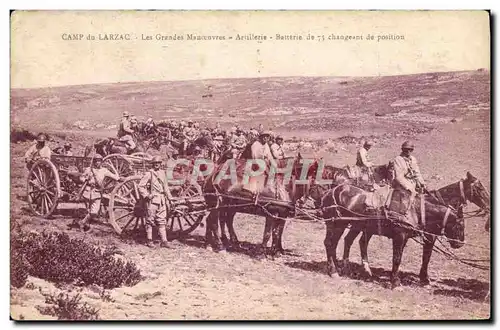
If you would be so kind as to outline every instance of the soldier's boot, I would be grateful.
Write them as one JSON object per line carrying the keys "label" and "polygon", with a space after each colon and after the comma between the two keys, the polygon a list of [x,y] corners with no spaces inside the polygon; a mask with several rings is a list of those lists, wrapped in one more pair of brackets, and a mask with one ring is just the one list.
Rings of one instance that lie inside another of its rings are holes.
{"label": "soldier's boot", "polygon": [[153,228],[150,224],[146,224],[146,240],[147,238],[146,246],[151,247],[151,248],[154,247],[153,239],[152,238]]}
{"label": "soldier's boot", "polygon": [[167,226],[163,224],[158,226],[159,235],[160,235],[161,242],[160,246],[163,247],[168,248],[169,246],[167,239],[166,227]]}

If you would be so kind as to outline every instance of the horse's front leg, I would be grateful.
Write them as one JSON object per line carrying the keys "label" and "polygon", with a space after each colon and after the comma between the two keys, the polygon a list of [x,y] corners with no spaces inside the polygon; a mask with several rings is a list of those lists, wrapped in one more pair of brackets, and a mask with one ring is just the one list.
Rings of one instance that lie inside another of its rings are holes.
{"label": "horse's front leg", "polygon": [[369,242],[372,236],[373,235],[366,230],[364,230],[362,235],[359,241],[361,255],[362,263],[364,270],[369,277],[373,277],[369,263],[368,254],[368,248]]}
{"label": "horse's front leg", "polygon": [[239,247],[240,244],[238,238],[234,229],[234,222],[235,212],[227,212],[226,215],[226,224],[229,234],[229,243],[234,247]]}
{"label": "horse's front leg", "polygon": [[278,257],[284,252],[281,241],[281,235],[282,235],[285,222],[285,220],[279,219],[274,219],[274,221],[272,231],[272,245],[271,247],[272,255]]}
{"label": "horse's front leg", "polygon": [[342,264],[344,269],[347,269],[349,264],[350,249],[355,239],[359,234],[361,231],[357,229],[351,228],[348,232],[346,236],[344,238],[344,247]]}
{"label": "horse's front leg", "polygon": [[219,214],[219,219],[220,233],[220,237],[222,244],[226,247],[228,246],[228,242],[229,242],[227,237],[226,234],[227,216],[225,215],[227,215],[225,211],[220,211]]}
{"label": "horse's front leg", "polygon": [[271,237],[271,232],[273,228],[274,218],[270,217],[266,217],[265,227],[264,230],[262,242],[261,246],[261,250],[260,252],[265,255],[266,254],[267,246],[268,242]]}
{"label": "horse's front leg", "polygon": [[220,239],[218,225],[220,216],[219,211],[214,210],[213,212],[212,210],[207,220],[207,226],[209,229],[207,228],[207,232],[209,241],[214,251],[218,252],[221,251],[221,252],[226,250],[225,249]]}
{"label": "horse's front leg", "polygon": [[395,233],[393,240],[393,264],[391,276],[391,290],[397,287],[400,285],[399,270],[405,245],[406,245],[408,238],[406,233]]}
{"label": "horse's front leg", "polygon": [[324,242],[326,252],[327,256],[327,274],[332,277],[336,273],[341,274],[341,268],[338,262],[336,255],[336,249],[339,241],[345,229],[345,226],[342,227],[336,226],[334,221],[328,221],[326,225],[326,236]]}
{"label": "horse's front leg", "polygon": [[286,224],[286,220],[279,220],[278,227],[278,243],[277,241],[278,252],[284,254],[285,252],[284,248],[283,247],[282,241],[284,229]]}
{"label": "horse's front leg", "polygon": [[430,282],[428,274],[428,267],[436,238],[433,236],[429,235],[425,235],[424,238],[423,250],[421,270],[419,275],[420,281],[422,285],[428,285],[431,283]]}

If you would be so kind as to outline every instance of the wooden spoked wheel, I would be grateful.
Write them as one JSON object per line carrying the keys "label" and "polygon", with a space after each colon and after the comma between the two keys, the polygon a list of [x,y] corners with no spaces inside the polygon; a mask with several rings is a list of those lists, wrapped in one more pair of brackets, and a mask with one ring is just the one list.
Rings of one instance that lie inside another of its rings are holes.
{"label": "wooden spoked wheel", "polygon": [[118,173],[122,178],[131,176],[135,174],[133,168],[132,163],[126,156],[118,154],[112,154],[107,156],[103,160],[103,166],[108,168],[111,172]]}
{"label": "wooden spoked wheel", "polygon": [[35,162],[29,171],[27,185],[27,197],[30,209],[35,214],[47,218],[55,211],[59,199],[62,194],[61,193],[60,178],[57,170],[53,163],[48,160],[41,159]]}
{"label": "wooden spoked wheel", "polygon": [[127,178],[116,186],[112,191],[109,202],[109,222],[117,233],[121,235],[135,231],[145,224],[147,213],[146,203],[139,195],[138,187],[141,177],[142,176],[132,176]]}
{"label": "wooden spoked wheel", "polygon": [[[209,212],[201,212],[204,207],[204,203],[201,187],[198,183],[193,183],[185,186],[172,192],[174,197],[178,197],[182,200],[186,200],[187,202],[177,206],[174,204],[173,208],[169,213],[167,221],[168,237],[171,240],[181,238],[187,235],[196,229],[200,224],[208,213]],[[197,213],[189,213],[194,210]],[[193,204],[189,204],[191,200]]]}

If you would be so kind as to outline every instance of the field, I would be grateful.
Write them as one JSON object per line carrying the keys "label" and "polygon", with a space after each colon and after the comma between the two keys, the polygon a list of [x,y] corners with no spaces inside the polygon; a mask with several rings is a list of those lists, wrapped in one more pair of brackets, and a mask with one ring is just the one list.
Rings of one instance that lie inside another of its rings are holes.
{"label": "field", "polygon": [[[122,111],[127,110],[143,118],[150,116],[156,119],[187,118],[198,120],[204,125],[212,125],[219,120],[225,129],[236,123],[248,128],[262,124],[284,135],[287,141],[304,141],[300,144],[288,142],[291,155],[299,148],[302,154],[323,157],[327,163],[341,166],[354,163],[356,150],[364,137],[372,137],[376,143],[369,155],[376,164],[385,163],[398,154],[402,142],[409,138],[416,143],[415,154],[430,188],[438,188],[457,181],[470,171],[490,190],[490,77],[488,71],[471,71],[368,78],[291,77],[170,82],[124,83],[62,87],[11,91],[11,126],[35,132],[47,132],[53,139],[52,146],[65,139],[73,142],[79,155],[83,147],[97,137],[113,136]],[[392,258],[392,241],[382,237],[373,237],[368,252],[375,277],[369,280],[360,275],[361,267],[357,240],[351,251],[352,275],[331,278],[326,275],[326,257],[323,244],[325,226],[321,223],[289,221],[284,231],[284,244],[287,254],[280,258],[259,260],[253,257],[256,246],[261,242],[264,225],[263,218],[237,214],[235,224],[239,239],[244,242],[241,249],[222,255],[203,249],[204,228],[199,228],[185,240],[172,242],[173,249],[151,249],[130,240],[120,240],[107,223],[95,223],[88,233],[66,229],[72,217],[58,217],[48,220],[30,216],[25,201],[25,171],[22,157],[30,142],[11,143],[11,221],[17,221],[26,230],[60,230],[100,245],[114,245],[139,266],[146,279],[133,287],[123,287],[109,291],[112,299],[103,301],[92,287],[83,288],[82,294],[88,303],[99,308],[102,319],[328,319],[332,320],[485,319],[490,318],[490,301],[484,299],[489,291],[490,274],[434,253],[429,266],[431,286],[421,287],[418,280],[422,252],[419,244],[410,240],[403,256],[402,267],[402,288],[389,290],[389,274]],[[30,278],[31,286],[12,290],[11,314],[15,318],[47,318],[34,307],[45,303],[43,297],[34,287],[47,291],[69,290],[37,278]],[[466,221],[466,245],[454,252],[461,258],[482,259],[490,257],[490,235],[485,231],[483,218],[473,218]],[[341,256],[343,247],[339,246],[337,254]]]}

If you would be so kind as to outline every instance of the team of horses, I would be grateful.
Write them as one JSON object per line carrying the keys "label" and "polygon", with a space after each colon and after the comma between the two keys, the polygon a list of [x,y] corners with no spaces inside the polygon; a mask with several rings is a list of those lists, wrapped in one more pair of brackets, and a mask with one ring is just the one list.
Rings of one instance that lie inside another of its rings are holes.
{"label": "team of horses", "polygon": [[[435,242],[437,237],[444,235],[453,249],[461,248],[465,240],[465,227],[463,209],[467,202],[473,203],[487,215],[485,230],[489,228],[490,197],[488,192],[481,182],[468,171],[464,179],[431,192],[423,192],[416,197],[407,213],[388,211],[386,206],[388,194],[393,192],[387,184],[374,192],[366,190],[359,180],[350,176],[346,168],[336,168],[332,166],[319,166],[317,160],[310,165],[307,174],[307,183],[298,184],[296,180],[291,180],[286,184],[281,184],[279,175],[274,186],[260,191],[257,198],[238,188],[242,174],[239,170],[236,183],[229,179],[214,184],[214,178],[227,168],[221,163],[205,181],[203,188],[207,204],[211,210],[207,218],[206,237],[206,245],[219,252],[232,245],[238,246],[239,242],[233,224],[236,212],[263,216],[266,220],[261,248],[261,252],[265,253],[268,242],[272,237],[271,254],[276,255],[283,254],[282,237],[286,219],[296,216],[295,202],[306,194],[313,200],[317,210],[326,224],[326,235],[324,241],[327,259],[327,272],[330,276],[346,274],[350,248],[355,238],[362,233],[359,243],[363,266],[368,276],[372,276],[368,261],[368,244],[373,235],[384,236],[393,240],[393,266],[391,274],[391,284],[394,289],[400,284],[399,269],[404,249],[409,239],[418,236],[423,236],[423,247],[422,264],[419,277],[422,284],[429,284],[428,267]],[[373,180],[383,186],[387,178],[389,165],[382,165],[374,168]],[[292,177],[297,179],[304,166],[300,154],[293,159]],[[347,228],[348,232],[344,240],[344,253],[342,262],[338,261],[336,253],[337,245]],[[366,200],[377,198],[375,209],[366,210]],[[317,181],[319,170],[323,179],[331,179],[332,183],[325,185]],[[263,173],[262,181],[268,179],[267,173]],[[226,234],[226,226],[229,234],[229,240]],[[413,219],[413,226],[411,221],[399,221]]]}
{"label": "team of horses", "polygon": [[[216,151],[211,134],[202,134],[186,147],[180,132],[153,124],[148,126],[141,124],[136,128],[135,139],[137,147],[134,151],[127,150],[123,143],[114,138],[101,139],[92,146],[96,152],[104,156],[114,153],[144,152],[151,148],[159,150],[162,145],[172,148],[181,156],[199,154],[216,162],[213,172],[204,179],[202,188],[208,208],[205,243],[218,253],[232,246],[240,246],[233,224],[236,213],[252,214],[265,217],[265,224],[260,254],[266,254],[268,241],[272,239],[270,253],[275,256],[284,253],[282,238],[286,220],[297,216],[296,202],[307,196],[314,201],[315,209],[326,224],[326,235],[324,241],[327,260],[327,272],[331,277],[335,274],[343,275],[347,273],[350,248],[357,236],[362,235],[359,241],[362,263],[367,275],[372,275],[368,260],[368,245],[374,234],[392,239],[393,253],[391,279],[392,288],[400,284],[399,269],[404,249],[409,239],[418,236],[423,236],[423,248],[422,263],[419,277],[423,284],[429,284],[428,267],[436,238],[444,234],[453,249],[459,248],[464,244],[465,232],[463,209],[467,202],[473,203],[487,215],[485,229],[490,230],[490,199],[488,191],[478,179],[468,172],[465,178],[454,183],[431,192],[425,191],[417,196],[408,212],[394,212],[387,209],[388,194],[394,193],[387,184],[389,180],[389,165],[373,166],[371,178],[373,183],[383,185],[376,191],[369,191],[359,177],[353,176],[348,167],[338,168],[328,165],[322,167],[317,159],[308,164],[306,183],[297,181],[303,170],[304,163],[300,153],[295,157],[277,162],[292,162],[292,179],[285,183],[283,174],[276,175],[273,184],[268,184],[256,194],[243,189],[241,181],[246,159],[236,160],[238,180],[234,181],[229,178],[218,181],[214,179],[227,169],[227,160],[233,157],[227,152]],[[342,236],[347,229],[347,234],[344,239],[343,261],[337,259],[336,249]],[[270,175],[267,170],[259,179],[266,183]],[[317,177],[332,181],[328,185],[318,181]],[[366,202],[370,201],[375,207],[367,211]],[[86,156],[92,149],[85,149]]]}

